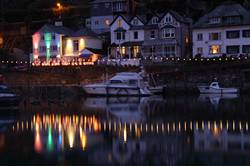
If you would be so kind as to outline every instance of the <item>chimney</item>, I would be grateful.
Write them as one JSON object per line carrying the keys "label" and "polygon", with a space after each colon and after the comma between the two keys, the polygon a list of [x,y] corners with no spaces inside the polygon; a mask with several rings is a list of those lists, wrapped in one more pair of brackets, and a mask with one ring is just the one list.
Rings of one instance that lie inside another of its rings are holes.
{"label": "chimney", "polygon": [[55,21],[55,26],[63,26],[63,22],[61,21]]}

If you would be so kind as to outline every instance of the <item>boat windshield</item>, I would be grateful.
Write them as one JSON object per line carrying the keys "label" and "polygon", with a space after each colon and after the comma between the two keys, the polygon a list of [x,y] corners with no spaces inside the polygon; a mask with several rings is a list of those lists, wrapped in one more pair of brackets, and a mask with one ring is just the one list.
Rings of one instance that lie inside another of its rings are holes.
{"label": "boat windshield", "polygon": [[129,85],[137,85],[137,80],[130,80],[128,81]]}
{"label": "boat windshield", "polygon": [[121,84],[124,83],[120,80],[110,80],[109,83],[112,84]]}

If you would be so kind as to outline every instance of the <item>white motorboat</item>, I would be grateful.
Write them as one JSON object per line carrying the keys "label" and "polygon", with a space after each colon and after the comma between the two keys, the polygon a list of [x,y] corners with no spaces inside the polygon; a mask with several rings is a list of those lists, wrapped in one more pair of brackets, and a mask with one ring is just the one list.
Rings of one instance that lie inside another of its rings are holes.
{"label": "white motorboat", "polygon": [[143,78],[140,73],[132,72],[123,72],[121,73],[117,73],[116,75],[106,82],[97,84],[92,84],[83,86],[83,88],[87,94],[91,95],[110,96],[148,96],[153,94],[148,85],[143,79]]}
{"label": "white motorboat", "polygon": [[220,87],[218,82],[213,82],[208,86],[197,86],[200,92],[200,93],[205,94],[218,94],[233,93],[239,93],[239,89],[237,88],[224,88]]}

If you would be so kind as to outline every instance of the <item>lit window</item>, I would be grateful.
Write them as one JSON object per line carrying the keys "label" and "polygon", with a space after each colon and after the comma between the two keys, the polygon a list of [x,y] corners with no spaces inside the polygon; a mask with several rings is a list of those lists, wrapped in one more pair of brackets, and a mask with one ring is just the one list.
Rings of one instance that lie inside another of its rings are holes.
{"label": "lit window", "polygon": [[122,27],[122,20],[120,18],[118,21],[118,27]]}
{"label": "lit window", "polygon": [[211,46],[210,47],[210,54],[217,54],[221,53],[221,46],[219,45],[213,45]]}
{"label": "lit window", "polygon": [[105,23],[108,27],[110,24],[110,20],[106,19],[108,20],[105,20]]}
{"label": "lit window", "polygon": [[126,48],[125,47],[121,47],[121,51],[120,51],[122,55],[125,55],[126,52]]}

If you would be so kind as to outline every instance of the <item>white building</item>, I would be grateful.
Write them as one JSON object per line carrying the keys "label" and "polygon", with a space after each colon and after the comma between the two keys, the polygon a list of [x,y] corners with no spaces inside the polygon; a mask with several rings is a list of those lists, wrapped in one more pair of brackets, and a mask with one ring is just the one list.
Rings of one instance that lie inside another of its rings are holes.
{"label": "white building", "polygon": [[135,16],[130,18],[120,15],[115,18],[115,20],[111,23],[110,27],[111,39],[111,51],[109,54],[111,58],[120,59],[127,58],[131,59],[132,58],[140,58],[141,54],[141,47],[144,40],[144,26],[145,22],[144,19],[139,16]]}
{"label": "white building", "polygon": [[54,25],[46,24],[36,32],[32,35],[33,51],[33,59],[34,61],[38,60],[42,62],[42,61],[65,60],[70,60],[80,58],[92,58],[93,62],[97,60],[97,55],[99,56],[102,51],[102,40],[98,38],[96,34],[90,30],[85,28],[81,28],[77,31],[74,31],[68,28],[61,25]]}
{"label": "white building", "polygon": [[242,55],[246,55],[250,54],[250,12],[243,7],[239,4],[232,2],[226,2],[221,5],[217,7],[209,13],[200,18],[198,22],[193,26],[193,56],[198,55],[202,57],[209,58],[218,57],[224,55],[236,57]]}

